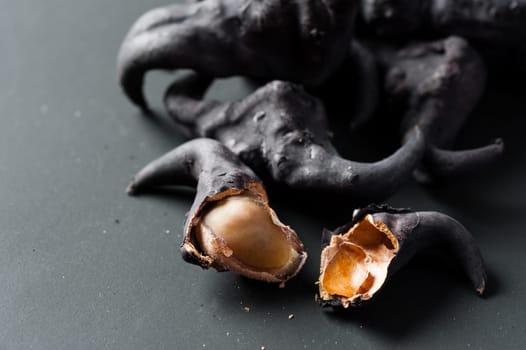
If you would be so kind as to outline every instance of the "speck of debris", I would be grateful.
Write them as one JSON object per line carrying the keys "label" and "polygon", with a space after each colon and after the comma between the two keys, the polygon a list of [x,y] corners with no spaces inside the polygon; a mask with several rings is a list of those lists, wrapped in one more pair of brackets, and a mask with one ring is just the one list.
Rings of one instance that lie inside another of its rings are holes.
{"label": "speck of debris", "polygon": [[166,229],[168,230],[165,230],[165,232],[168,236],[170,234],[170,230]]}
{"label": "speck of debris", "polygon": [[118,223],[119,225],[120,221],[119,219],[115,219],[114,221],[117,225]]}
{"label": "speck of debris", "polygon": [[262,345],[261,350],[266,350],[266,348],[267,347],[263,346]]}
{"label": "speck of debris", "polygon": [[250,307],[246,306],[243,308],[245,312],[250,312],[251,308],[250,310]]}
{"label": "speck of debris", "polygon": [[32,251],[35,252],[36,252],[36,249],[33,248]]}
{"label": "speck of debris", "polygon": [[288,319],[290,320],[294,318],[294,314],[289,314]]}
{"label": "speck of debris", "polygon": [[107,230],[103,230],[102,233],[103,234],[107,234]]}

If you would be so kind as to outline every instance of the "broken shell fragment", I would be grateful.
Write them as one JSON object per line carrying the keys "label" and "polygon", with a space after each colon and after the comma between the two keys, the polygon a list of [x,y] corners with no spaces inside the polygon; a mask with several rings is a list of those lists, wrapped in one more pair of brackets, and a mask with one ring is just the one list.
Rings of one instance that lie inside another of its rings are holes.
{"label": "broken shell fragment", "polygon": [[289,276],[295,275],[298,270],[298,263],[303,261],[301,246],[294,231],[289,227],[280,222],[274,211],[269,207],[263,197],[255,195],[249,192],[227,197],[217,202],[210,203],[210,208],[203,211],[194,229],[196,242],[201,247],[203,254],[213,259],[215,268],[235,271],[252,278],[273,282],[281,282]]}
{"label": "broken shell fragment", "polygon": [[197,180],[197,191],[193,206],[188,215],[185,225],[185,237],[181,250],[184,261],[198,265],[205,269],[212,267],[219,271],[231,270],[249,278],[270,282],[284,283],[297,274],[304,264],[307,256],[297,235],[289,226],[283,224],[268,204],[267,194],[259,178],[230,151],[218,142],[210,139],[196,139],[180,146],[171,152],[149,164],[137,174],[129,188],[129,192],[133,194],[147,189],[193,183]]}
{"label": "broken shell fragment", "polygon": [[324,248],[322,252],[319,283],[319,301],[324,306],[341,306],[345,308],[358,305],[365,301],[372,299],[394,273],[407,264],[416,253],[429,246],[443,244],[455,255],[470,279],[477,293],[482,296],[485,288],[486,276],[483,260],[471,234],[460,223],[448,216],[437,212],[415,212],[381,206],[371,206],[356,212],[351,223],[339,228],[334,232],[324,231]]}
{"label": "broken shell fragment", "polygon": [[377,292],[386,280],[389,265],[398,252],[399,248],[398,241],[385,225],[372,221],[372,216],[368,215],[365,219],[359,222],[345,234],[333,236],[328,246],[322,251],[322,275],[320,279],[320,295],[323,300],[329,300],[336,296],[341,299],[342,303],[345,307],[360,300],[368,300]]}

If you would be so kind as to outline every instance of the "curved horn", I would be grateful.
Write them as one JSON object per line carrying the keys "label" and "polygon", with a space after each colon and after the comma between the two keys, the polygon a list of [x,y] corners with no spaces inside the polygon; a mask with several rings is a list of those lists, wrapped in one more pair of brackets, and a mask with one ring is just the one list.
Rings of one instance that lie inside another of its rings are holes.
{"label": "curved horn", "polygon": [[[226,65],[224,43],[214,40],[213,29],[207,30],[198,27],[203,16],[211,16],[205,11],[199,11],[200,7],[206,6],[203,2],[191,4],[177,4],[152,10],[139,18],[130,31],[122,44],[118,55],[117,66],[120,83],[125,93],[132,102],[144,110],[149,108],[143,92],[144,77],[147,72],[154,69],[169,70],[188,68],[211,72],[221,76]],[[212,49],[214,55],[206,55]]]}
{"label": "curved horn", "polygon": [[444,214],[436,212],[418,212],[419,223],[414,229],[412,234],[408,236],[406,243],[408,247],[412,244],[423,248],[432,244],[437,246],[444,244],[455,257],[469,279],[477,294],[481,295],[485,292],[487,276],[485,271],[484,262],[480,251],[471,233],[458,221]]}
{"label": "curved horn", "polygon": [[234,182],[247,182],[250,178],[254,182],[259,182],[259,179],[255,176],[251,170],[240,162],[237,157],[216,141],[208,139],[196,139],[180,146],[156,160],[150,163],[136,174],[128,187],[127,192],[133,195],[144,191],[171,186],[196,186],[201,178],[213,178],[214,174],[218,175],[223,173],[222,178],[226,178],[224,174],[233,174],[239,179]]}
{"label": "curved horn", "polygon": [[355,185],[357,189],[357,194],[362,198],[370,198],[374,201],[385,198],[393,193],[409,178],[411,174],[421,161],[426,149],[425,137],[417,126],[404,143],[394,154],[382,160],[375,163],[366,164],[362,163],[355,163],[356,175]]}
{"label": "curved horn", "polygon": [[354,205],[361,205],[380,200],[384,200],[397,190],[411,175],[420,162],[427,147],[423,135],[418,128],[414,128],[413,136],[407,139],[406,143],[390,156],[377,162],[371,163],[356,162],[344,159],[335,152],[329,152],[315,145],[301,153],[310,153],[314,157],[298,156],[302,161],[287,169],[286,165],[278,163],[277,167],[281,169],[277,176],[285,180],[286,184],[295,189],[306,189],[345,197]]}
{"label": "curved horn", "polygon": [[486,146],[473,149],[458,151],[444,150],[437,147],[429,147],[423,160],[422,169],[416,169],[415,176],[420,183],[433,183],[470,174],[479,169],[486,167],[500,159],[504,151],[504,144],[501,139],[497,139],[493,143]]}

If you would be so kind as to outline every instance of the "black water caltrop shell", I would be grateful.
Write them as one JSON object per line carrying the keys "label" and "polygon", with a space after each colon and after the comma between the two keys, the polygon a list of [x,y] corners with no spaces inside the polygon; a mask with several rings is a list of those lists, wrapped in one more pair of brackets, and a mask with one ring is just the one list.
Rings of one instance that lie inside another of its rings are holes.
{"label": "black water caltrop shell", "polygon": [[455,256],[459,264],[471,281],[474,288],[480,296],[484,293],[487,278],[482,257],[473,237],[465,227],[449,216],[436,212],[416,212],[406,209],[397,209],[386,206],[371,206],[355,211],[351,222],[331,232],[326,230],[323,236],[323,249],[321,263],[319,284],[320,294],[318,300],[322,306],[344,307],[357,306],[374,299],[375,295],[396,272],[410,262],[413,256],[431,246],[447,247],[446,252]]}
{"label": "black water caltrop shell", "polygon": [[[197,190],[193,205],[188,214],[184,227],[184,241],[181,247],[182,258],[186,261],[206,269],[212,267],[219,271],[231,270],[241,274],[247,277],[264,281],[283,284],[298,273],[304,264],[307,256],[303,249],[303,245],[295,232],[289,227],[281,223],[274,212],[268,205],[268,198],[263,185],[259,178],[232,153],[225,147],[216,141],[209,139],[197,139],[179,146],[171,152],[154,161],[141,170],[134,178],[128,189],[129,194],[135,194],[157,188],[182,185],[197,186]],[[248,194],[266,212],[274,224],[281,230],[292,251],[291,260],[283,268],[265,269],[248,265],[235,256],[231,256],[232,252],[223,253],[230,248],[224,245],[224,251],[208,252],[201,246],[198,239],[200,226],[209,211],[216,205],[225,199]]]}

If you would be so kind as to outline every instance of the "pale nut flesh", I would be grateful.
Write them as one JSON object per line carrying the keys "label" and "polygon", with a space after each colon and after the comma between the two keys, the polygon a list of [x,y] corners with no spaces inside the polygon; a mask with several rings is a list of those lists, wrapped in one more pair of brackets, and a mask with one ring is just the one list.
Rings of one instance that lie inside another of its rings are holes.
{"label": "pale nut flesh", "polygon": [[291,270],[297,269],[300,261],[304,260],[298,246],[296,234],[287,226],[280,222],[273,210],[255,196],[246,191],[241,194],[227,197],[219,201],[210,209],[201,218],[196,238],[203,252],[227,269],[243,273],[243,269],[270,272],[274,274],[286,274]]}
{"label": "pale nut flesh", "polygon": [[322,300],[339,300],[345,308],[356,302],[370,299],[382,286],[386,280],[389,266],[399,249],[399,242],[384,224],[380,222],[374,222],[371,215],[367,215],[363,220],[357,223],[346,233],[342,235],[336,235],[332,237],[329,245],[322,251],[321,274],[319,282],[320,296]]}

